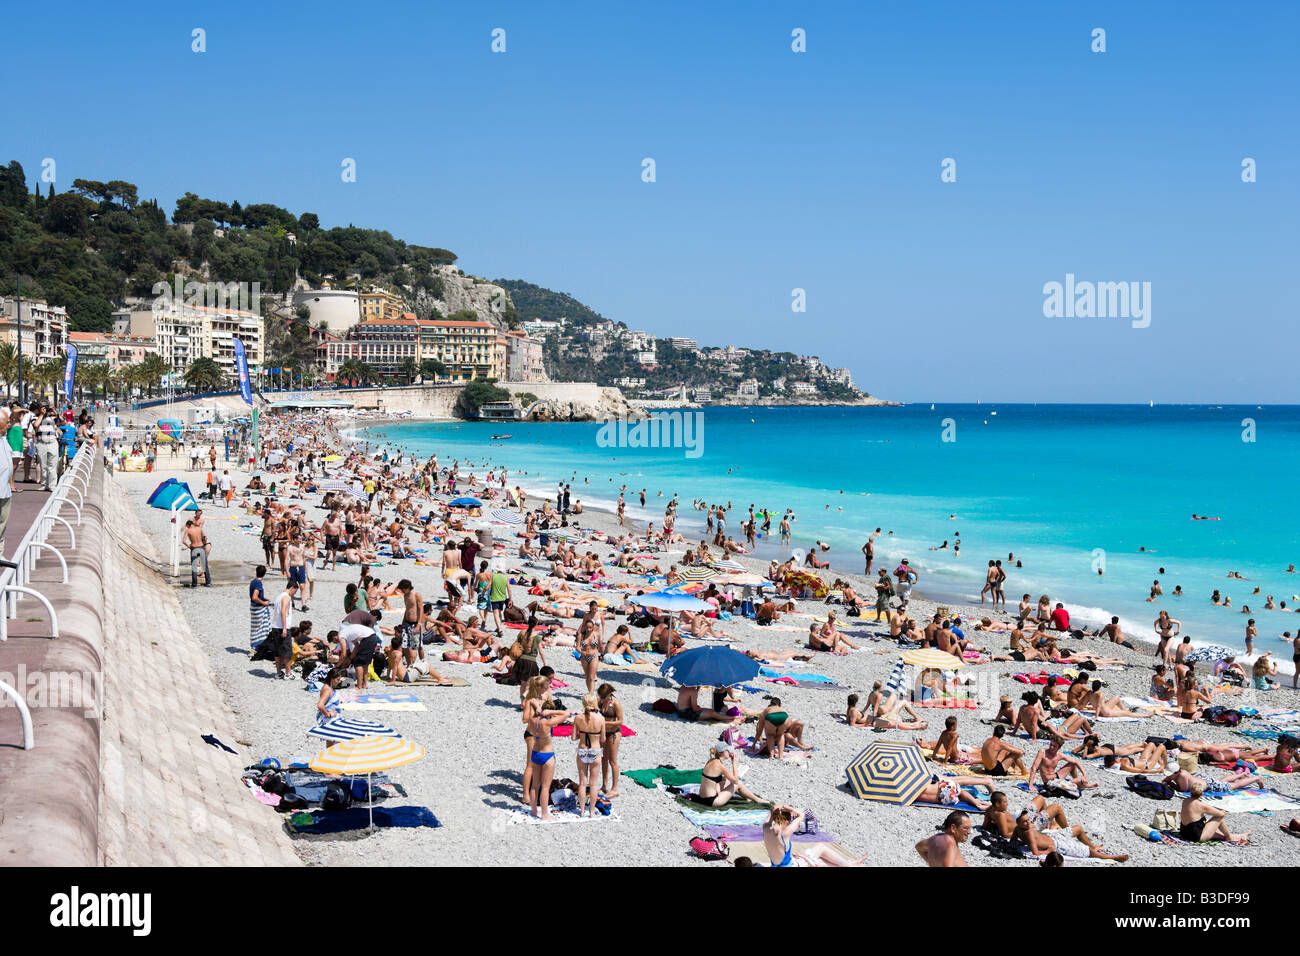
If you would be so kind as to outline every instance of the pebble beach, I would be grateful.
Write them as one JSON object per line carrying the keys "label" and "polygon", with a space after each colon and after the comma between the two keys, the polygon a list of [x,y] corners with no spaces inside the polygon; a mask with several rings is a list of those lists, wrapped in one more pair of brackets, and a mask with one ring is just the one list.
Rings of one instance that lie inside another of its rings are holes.
{"label": "pebble beach", "polygon": [[[669,794],[622,778],[610,817],[550,824],[530,822],[519,812],[524,759],[517,689],[484,676],[487,665],[441,662],[441,644],[426,647],[438,672],[467,681],[467,687],[371,687],[417,694],[424,710],[361,714],[386,723],[425,748],[426,757],[390,773],[406,794],[389,802],[429,807],[441,823],[439,828],[378,830],[363,836],[298,836],[293,844],[305,863],[319,865],[511,865],[727,866],[697,859],[687,842],[700,833]],[[795,760],[740,756],[743,782],[762,798],[809,809],[838,843],[873,866],[921,866],[914,844],[935,832],[946,811],[859,800],[846,786],[845,768],[869,741],[935,739],[949,714],[957,715],[962,744],[977,748],[989,734],[1000,694],[1018,698],[1028,687],[1010,676],[1023,671],[1062,673],[1063,665],[1004,662],[968,665],[960,674],[979,689],[977,709],[924,709],[925,731],[878,731],[842,723],[848,692],[865,695],[892,672],[900,650],[871,612],[846,620],[841,607],[805,599],[774,628],[761,628],[739,617],[717,625],[739,650],[791,651],[804,645],[810,622],[833,609],[859,649],[842,656],[819,653],[810,665],[781,668],[784,673],[815,672],[835,682],[829,688],[765,685],[806,728],[804,739],[818,749]],[[217,682],[240,731],[238,750],[250,765],[268,757],[303,761],[321,749],[306,732],[314,725],[316,696],[299,680],[275,681],[273,664],[249,660],[247,593],[254,567],[262,561],[258,519],[239,509],[210,508],[205,501],[214,586],[178,592],[188,625],[209,656]],[[1229,815],[1232,832],[1250,830],[1250,846],[1181,846],[1150,842],[1132,830],[1178,802],[1157,804],[1126,790],[1124,775],[1087,761],[1088,779],[1100,785],[1075,800],[1061,800],[1071,824],[1079,824],[1111,853],[1128,853],[1128,863],[1066,862],[1094,866],[1279,866],[1293,864],[1300,841],[1279,830],[1300,808]],[[724,725],[689,723],[650,708],[657,698],[675,699],[677,687],[651,669],[600,665],[598,681],[614,685],[634,736],[623,739],[619,758],[622,771],[669,765],[684,770],[701,768]],[[1100,670],[1108,696],[1145,697],[1151,672],[1153,644],[1125,648],[1098,637],[1064,640],[1063,645],[1124,660],[1125,667]],[[1098,723],[1102,741],[1122,744],[1178,734],[1239,746],[1255,743],[1216,725],[1175,723],[1156,715],[1140,721]],[[112,479],[126,491],[146,536],[165,561],[169,553],[170,515],[144,502],[164,474],[118,474]],[[345,585],[358,579],[359,568],[340,564],[336,570],[316,570],[315,593],[301,617],[313,621],[317,635],[339,626]],[[443,597],[438,567],[392,560],[372,570],[386,583],[409,577],[427,602]],[[565,707],[578,707],[584,688],[579,664],[569,648],[547,648],[544,659],[569,686],[554,691]],[[977,646],[1006,653],[1006,633],[971,630],[982,615],[1010,623],[1012,615],[946,604]],[[1287,676],[1284,689],[1214,698],[1216,704],[1270,708],[1300,708]],[[822,576],[843,578],[863,596],[873,593],[858,556],[831,555],[833,568]],[[525,567],[517,558],[515,528],[500,527],[494,534],[507,545],[495,563],[542,578],[546,569]],[[615,515],[588,509],[577,519],[583,530],[620,534]],[[962,852],[970,866],[1037,866],[1037,860],[1001,860],[966,844]],[[556,739],[557,777],[576,777],[573,740]],[[1300,774],[1265,777],[1265,786],[1300,802]],[[1013,812],[1029,799],[1013,777],[989,781],[1008,795]],[[620,595],[647,587],[646,580],[608,567]],[[924,624],[935,612],[936,603],[913,593],[910,616]],[[312,522],[325,517],[316,494],[299,501]],[[265,578],[268,599],[281,593],[283,580],[273,567]],[[594,550],[607,562],[613,554],[608,544],[577,542],[579,552]],[[1045,742],[1018,739],[1027,766]],[[512,585],[513,600],[522,608],[531,600],[523,586]],[[745,707],[760,708],[767,703],[759,693],[744,694]],[[681,558],[681,544],[657,558],[662,566]],[[767,562],[738,557],[752,572],[764,574]],[[248,478],[231,470],[241,491]]]}

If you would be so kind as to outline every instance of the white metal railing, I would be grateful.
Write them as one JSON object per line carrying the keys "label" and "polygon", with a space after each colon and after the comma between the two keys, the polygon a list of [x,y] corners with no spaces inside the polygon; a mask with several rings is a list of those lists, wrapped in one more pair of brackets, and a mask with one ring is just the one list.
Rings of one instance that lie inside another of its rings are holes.
{"label": "white metal railing", "polygon": [[[76,535],[72,524],[59,514],[65,504],[75,511],[77,526],[82,523],[82,510],[93,471],[97,449],[93,442],[85,442],[71,461],[15,550],[0,572],[0,642],[8,639],[8,619],[16,617],[18,601],[25,595],[36,598],[46,609],[51,623],[51,637],[57,639],[59,635],[57,614],[51,602],[37,590],[28,585],[42,550],[53,553],[61,566],[63,585],[68,583],[67,562],[61,550],[46,540],[56,524],[61,524],[69,533],[68,551],[76,548]],[[0,681],[0,692],[13,699],[19,711],[23,727],[24,749],[31,749],[35,746],[31,714],[19,691]],[[71,498],[75,492],[77,500]]]}

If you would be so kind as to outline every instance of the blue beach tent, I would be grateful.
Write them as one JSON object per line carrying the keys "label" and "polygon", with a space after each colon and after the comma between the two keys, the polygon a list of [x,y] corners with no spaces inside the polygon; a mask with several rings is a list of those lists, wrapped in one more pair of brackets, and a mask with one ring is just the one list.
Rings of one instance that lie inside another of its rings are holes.
{"label": "blue beach tent", "polygon": [[170,478],[160,483],[146,502],[153,507],[165,510],[172,510],[176,505],[178,501],[184,501],[179,510],[198,510],[197,504],[187,484],[174,478]]}

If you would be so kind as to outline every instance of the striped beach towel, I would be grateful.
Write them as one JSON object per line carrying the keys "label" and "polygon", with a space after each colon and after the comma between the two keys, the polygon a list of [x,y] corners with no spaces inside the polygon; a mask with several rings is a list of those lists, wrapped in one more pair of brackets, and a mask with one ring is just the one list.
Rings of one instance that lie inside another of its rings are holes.
{"label": "striped beach towel", "polygon": [[251,607],[250,612],[250,645],[254,649],[267,638],[270,628],[270,605],[259,607]]}

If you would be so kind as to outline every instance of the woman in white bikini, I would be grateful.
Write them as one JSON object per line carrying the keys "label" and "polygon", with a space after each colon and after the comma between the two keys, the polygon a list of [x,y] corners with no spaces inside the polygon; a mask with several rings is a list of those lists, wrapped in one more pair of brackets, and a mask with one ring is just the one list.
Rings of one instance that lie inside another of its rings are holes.
{"label": "woman in white bikini", "polygon": [[[597,695],[589,691],[582,699],[583,713],[574,719],[574,733],[577,746],[578,794],[578,813],[582,816],[584,804],[588,807],[587,816],[594,818],[596,814],[596,801],[600,791],[597,778],[607,726],[599,708]],[[619,729],[614,728],[613,732],[618,735]]]}

